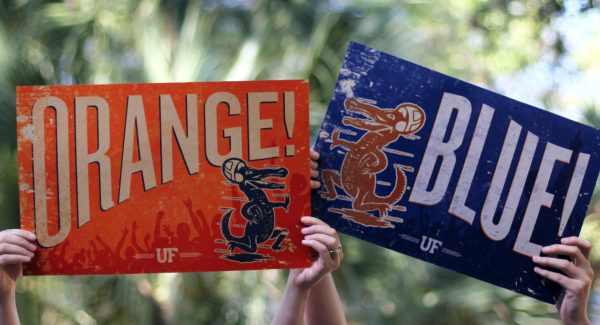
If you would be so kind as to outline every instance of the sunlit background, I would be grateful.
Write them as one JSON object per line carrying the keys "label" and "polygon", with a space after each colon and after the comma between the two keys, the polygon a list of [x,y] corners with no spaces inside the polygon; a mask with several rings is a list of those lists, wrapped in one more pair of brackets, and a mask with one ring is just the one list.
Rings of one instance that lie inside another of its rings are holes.
{"label": "sunlit background", "polygon": [[[15,112],[15,85],[282,79],[309,79],[311,90],[311,132],[317,132],[350,39],[593,126],[600,129],[600,1],[420,0],[401,1],[381,0],[247,1],[72,0],[58,1],[0,0],[0,229],[18,226]],[[265,324],[271,320],[286,280],[286,271],[265,271],[114,276],[38,277],[23,278],[18,287],[18,305],[23,324]],[[552,324],[558,322],[554,307],[491,285],[343,236],[346,258],[335,276],[350,324]],[[600,275],[600,223],[599,184],[581,235],[596,243],[592,258],[596,273]],[[600,324],[600,289],[597,285],[589,310],[595,324]]]}

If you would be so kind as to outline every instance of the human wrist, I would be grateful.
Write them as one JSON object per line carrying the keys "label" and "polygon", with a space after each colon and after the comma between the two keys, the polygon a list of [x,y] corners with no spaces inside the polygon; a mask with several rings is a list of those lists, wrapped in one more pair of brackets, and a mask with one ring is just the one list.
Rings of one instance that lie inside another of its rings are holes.
{"label": "human wrist", "polygon": [[0,295],[0,314],[11,314],[13,313],[16,306],[15,289],[16,288],[11,288],[7,290],[3,290],[3,291]]}
{"label": "human wrist", "polygon": [[592,325],[592,324],[590,320],[587,316],[587,315],[582,318],[574,320],[566,320],[564,321],[564,325]]}
{"label": "human wrist", "polygon": [[287,288],[288,286],[287,290],[292,293],[299,296],[307,296],[309,291],[310,291],[311,285],[310,285],[306,283],[299,283],[296,281],[288,281]]}
{"label": "human wrist", "polygon": [[566,321],[562,324],[567,325],[592,325],[592,324],[588,317],[584,317],[586,318],[576,321]]}
{"label": "human wrist", "polygon": [[301,270],[297,269],[292,269],[289,273],[288,280],[286,284],[286,291],[291,292],[295,293],[293,294],[307,295],[313,285],[311,281],[299,280],[303,277],[300,276]]}
{"label": "human wrist", "polygon": [[563,324],[566,325],[592,325],[592,324],[585,310],[577,315],[572,315],[575,317],[571,317],[563,319]]}
{"label": "human wrist", "polygon": [[15,300],[16,288],[15,286],[10,286],[12,287],[0,291],[0,304],[4,305],[8,302],[12,302]]}
{"label": "human wrist", "polygon": [[7,325],[20,324],[20,322],[16,304],[15,289],[11,288],[7,290],[3,290],[0,294],[0,324]]}

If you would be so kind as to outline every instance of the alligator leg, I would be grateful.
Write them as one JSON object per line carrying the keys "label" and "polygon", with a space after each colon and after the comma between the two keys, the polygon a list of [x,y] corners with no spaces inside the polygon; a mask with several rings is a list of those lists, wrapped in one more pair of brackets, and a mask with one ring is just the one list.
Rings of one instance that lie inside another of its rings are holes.
{"label": "alligator leg", "polygon": [[374,187],[372,190],[359,193],[353,205],[355,209],[367,211],[370,210],[378,210],[380,213],[380,217],[384,217],[391,206],[401,199],[406,189],[406,176],[400,165],[395,165],[396,175],[396,185],[388,197],[381,197],[375,194]]}
{"label": "alligator leg", "polygon": [[368,211],[376,210],[379,211],[379,217],[384,219],[387,215],[387,212],[390,208],[390,204],[383,202],[378,202],[373,200],[376,198],[380,198],[370,192],[359,192],[352,205],[355,210]]}
{"label": "alligator leg", "polygon": [[335,185],[341,186],[341,177],[336,171],[332,170],[322,170],[321,172],[323,181],[326,189],[326,191],[322,191],[321,194],[322,197],[328,200],[332,200],[336,198],[337,194],[335,189]]}
{"label": "alligator leg", "polygon": [[229,240],[227,244],[229,245],[229,249],[232,253],[236,247],[237,248],[249,252],[256,252],[257,250],[257,245],[255,236],[245,236],[241,238],[237,238],[233,240]]}
{"label": "alligator leg", "polygon": [[270,238],[277,238],[275,242],[272,246],[272,247],[275,251],[279,251],[283,249],[280,245],[287,237],[287,236],[289,232],[287,229],[282,229],[276,228]]}

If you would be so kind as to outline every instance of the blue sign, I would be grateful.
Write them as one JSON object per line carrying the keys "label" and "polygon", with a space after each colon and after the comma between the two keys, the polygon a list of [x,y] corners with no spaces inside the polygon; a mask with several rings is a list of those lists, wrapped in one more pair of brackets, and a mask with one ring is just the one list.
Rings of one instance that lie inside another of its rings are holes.
{"label": "blue sign", "polygon": [[544,280],[533,271],[532,256],[541,254],[541,247],[560,242],[560,238],[579,234],[594,189],[600,166],[600,131],[581,124],[356,43],[351,42],[315,147],[321,156],[320,162],[322,187],[313,196],[313,212],[339,231],[370,242],[550,303],[556,303],[561,289],[557,284]]}

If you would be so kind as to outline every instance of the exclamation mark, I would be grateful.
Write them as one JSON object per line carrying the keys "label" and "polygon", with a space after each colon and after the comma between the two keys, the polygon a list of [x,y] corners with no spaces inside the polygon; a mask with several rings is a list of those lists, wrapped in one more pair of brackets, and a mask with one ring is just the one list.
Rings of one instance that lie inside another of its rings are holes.
{"label": "exclamation mark", "polygon": [[560,222],[558,234],[559,238],[563,236],[563,232],[568,222],[578,197],[588,164],[589,163],[590,155],[586,153],[579,153],[578,157],[566,196]]}
{"label": "exclamation mark", "polygon": [[[293,135],[294,126],[295,122],[295,105],[294,92],[284,92],[284,122],[286,130],[287,139],[291,139]],[[291,157],[295,155],[295,147],[292,143],[285,146],[285,153],[287,157]]]}

